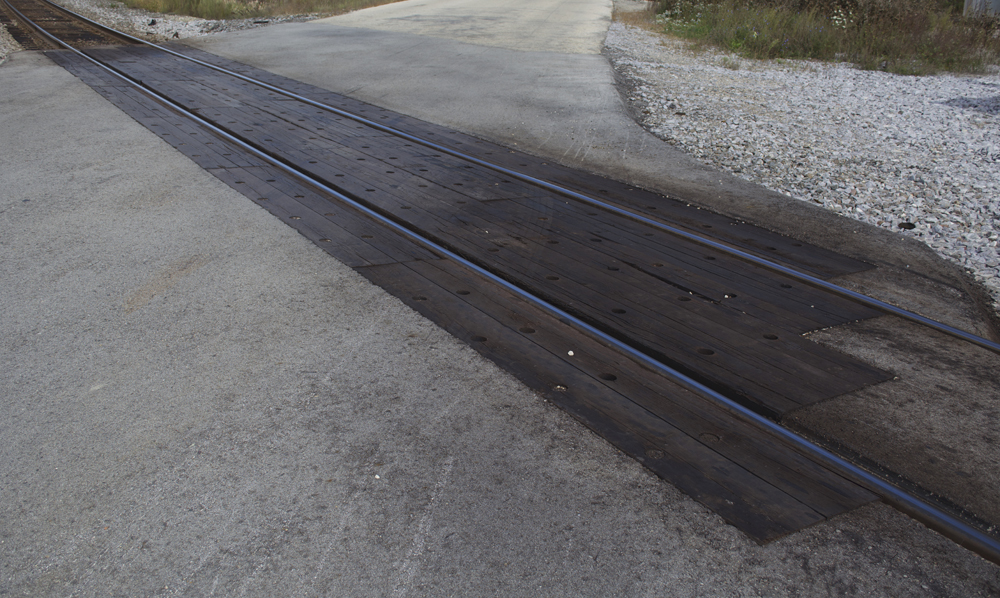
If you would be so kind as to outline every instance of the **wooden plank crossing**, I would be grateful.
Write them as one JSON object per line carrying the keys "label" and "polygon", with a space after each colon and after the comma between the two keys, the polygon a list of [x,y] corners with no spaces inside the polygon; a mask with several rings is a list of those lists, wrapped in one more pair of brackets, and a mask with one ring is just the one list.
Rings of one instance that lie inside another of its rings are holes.
{"label": "wooden plank crossing", "polygon": [[[270,155],[544,299],[726,395],[777,418],[797,408],[888,379],[890,375],[804,338],[801,333],[878,315],[867,308],[639,222],[604,211],[503,174],[193,64],[142,47],[90,51]],[[152,102],[136,90],[73,57],[55,51],[53,57],[179,151],[329,252],[463,340],[758,541],[767,541],[876,499],[870,493],[800,455],[778,439],[587,335],[457,263],[400,234]],[[480,140],[188,48],[176,49],[462,151],[593,195],[675,225],[715,237],[820,276],[836,276],[865,269],[867,264],[621,183],[562,167]]]}
{"label": "wooden plank crossing", "polygon": [[453,262],[442,260],[433,264],[423,262],[359,269],[360,272],[500,365],[666,479],[762,543],[874,500],[875,496],[809,461],[769,434],[737,420],[714,405],[628,359],[488,282],[474,281]]}

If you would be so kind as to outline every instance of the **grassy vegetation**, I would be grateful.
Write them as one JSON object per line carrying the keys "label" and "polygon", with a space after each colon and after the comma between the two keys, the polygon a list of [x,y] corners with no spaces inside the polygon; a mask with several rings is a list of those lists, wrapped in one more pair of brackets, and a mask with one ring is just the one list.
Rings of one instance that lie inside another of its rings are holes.
{"label": "grassy vegetation", "polygon": [[159,13],[185,15],[209,19],[255,18],[294,14],[318,13],[325,14],[339,14],[351,11],[394,2],[400,0],[122,0],[128,6]]}
{"label": "grassy vegetation", "polygon": [[1000,64],[1000,19],[985,17],[966,18],[961,15],[962,0],[660,0],[656,7],[656,22],[660,30],[709,46],[718,47],[748,58],[765,59],[785,58],[848,61],[866,69],[881,69],[900,74],[931,74],[942,71],[961,72],[980,72],[989,65]]}

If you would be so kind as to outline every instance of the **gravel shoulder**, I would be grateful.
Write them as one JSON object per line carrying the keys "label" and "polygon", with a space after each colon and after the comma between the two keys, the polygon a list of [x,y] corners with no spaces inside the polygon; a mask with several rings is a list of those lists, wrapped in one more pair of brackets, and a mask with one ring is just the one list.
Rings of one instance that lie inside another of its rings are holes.
{"label": "gravel shoulder", "polygon": [[0,64],[2,64],[11,53],[22,50],[21,47],[9,33],[4,25],[0,22]]}
{"label": "gravel shoulder", "polygon": [[216,33],[245,30],[274,24],[314,19],[324,15],[318,14],[301,14],[276,17],[222,20],[204,19],[186,16],[155,13],[139,9],[130,8],[116,0],[59,0],[59,4],[73,11],[111,27],[142,38],[158,41],[188,38]]}
{"label": "gravel shoulder", "polygon": [[[989,292],[995,310],[1000,306],[1000,89],[1000,75],[912,77],[858,70],[848,65],[800,61],[760,62],[712,52],[693,53],[686,43],[616,22],[609,29],[604,49],[618,75],[631,113],[647,130],[707,164],[783,194],[923,242],[945,258],[968,270]],[[646,4],[619,0],[618,5]]]}

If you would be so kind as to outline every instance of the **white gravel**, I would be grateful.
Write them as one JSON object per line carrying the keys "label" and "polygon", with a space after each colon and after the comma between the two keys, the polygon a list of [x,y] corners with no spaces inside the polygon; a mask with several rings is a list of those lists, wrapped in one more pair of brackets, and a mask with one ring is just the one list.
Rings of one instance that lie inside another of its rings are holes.
{"label": "white gravel", "polygon": [[[198,36],[221,32],[235,31],[265,26],[282,22],[307,20],[324,16],[320,14],[287,15],[278,17],[267,17],[251,19],[213,20],[177,15],[166,15],[128,7],[118,0],[54,0],[59,4],[70,10],[108,26],[151,41],[161,41]],[[11,38],[13,46],[7,45],[5,34],[0,25],[0,61],[11,52],[21,49]]]}
{"label": "white gravel", "polygon": [[113,28],[145,38],[153,38],[161,40],[186,38],[214,33],[243,30],[282,22],[306,20],[320,16],[316,14],[291,15],[253,19],[214,20],[175,15],[165,15],[127,7],[121,2],[114,0],[54,0],[59,4],[73,11]]}
{"label": "white gravel", "polygon": [[[971,271],[992,293],[995,308],[1000,308],[1000,91],[1000,75],[914,77],[859,70],[845,64],[827,64],[802,61],[760,62],[717,53],[692,53],[685,42],[615,22],[604,44],[614,67],[627,84],[634,113],[651,132],[709,164],[798,199],[818,204],[838,213],[920,239],[941,254]],[[899,224],[916,226],[911,230],[899,229]]]}
{"label": "white gravel", "polygon": [[5,26],[0,22],[0,65],[4,62],[7,56],[12,53],[21,50],[20,46],[7,31]]}

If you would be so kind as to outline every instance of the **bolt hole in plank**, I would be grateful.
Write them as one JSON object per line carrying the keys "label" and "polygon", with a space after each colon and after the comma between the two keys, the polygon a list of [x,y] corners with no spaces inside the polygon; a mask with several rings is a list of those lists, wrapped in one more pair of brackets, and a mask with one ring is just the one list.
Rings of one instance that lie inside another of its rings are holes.
{"label": "bolt hole in plank", "polygon": [[611,312],[617,314],[622,314],[626,313],[626,310],[618,308],[615,308],[611,310]]}
{"label": "bolt hole in plank", "polygon": [[483,336],[473,336],[470,340],[477,342],[484,342],[488,339],[487,338]]}
{"label": "bolt hole in plank", "polygon": [[461,290],[457,291],[458,296],[459,295],[469,295],[470,293],[470,291],[466,290]]}
{"label": "bolt hole in plank", "polygon": [[535,332],[535,329],[526,326],[524,327],[519,328],[519,331],[526,334],[531,334]]}
{"label": "bolt hole in plank", "polygon": [[763,338],[770,340],[777,340],[779,337],[777,335],[771,334],[767,334],[763,335]]}
{"label": "bolt hole in plank", "polygon": [[607,373],[603,373],[599,374],[599,378],[606,381],[613,381],[617,380],[617,376],[613,374]]}
{"label": "bolt hole in plank", "polygon": [[415,301],[426,301],[428,297],[421,295],[416,295],[411,298]]}
{"label": "bolt hole in plank", "polygon": [[715,354],[715,351],[707,348],[697,348],[696,350],[699,354],[703,355],[710,356]]}
{"label": "bolt hole in plank", "polygon": [[555,281],[560,280],[560,277],[552,275],[548,275],[550,276],[546,276],[546,279],[551,281]]}

